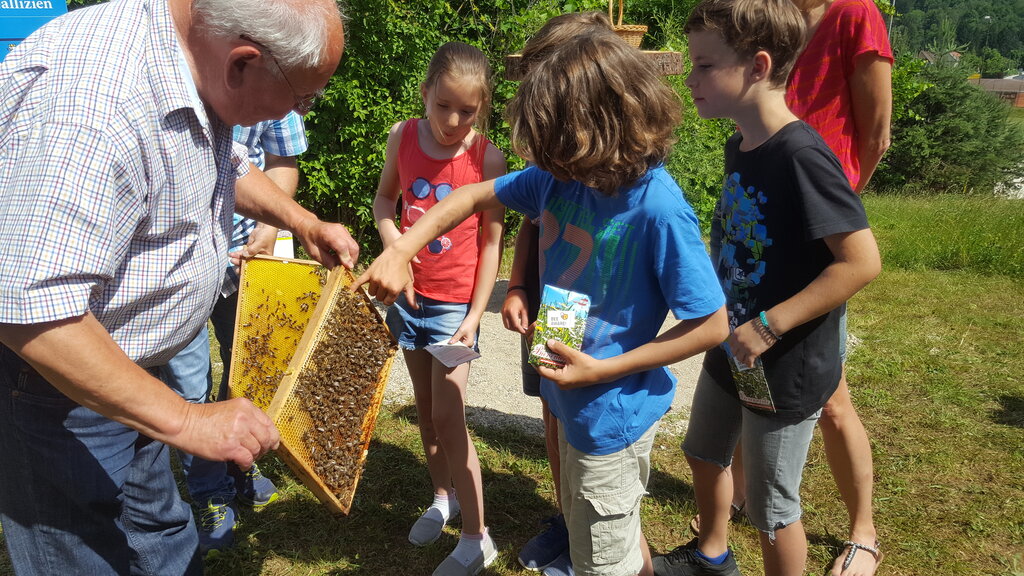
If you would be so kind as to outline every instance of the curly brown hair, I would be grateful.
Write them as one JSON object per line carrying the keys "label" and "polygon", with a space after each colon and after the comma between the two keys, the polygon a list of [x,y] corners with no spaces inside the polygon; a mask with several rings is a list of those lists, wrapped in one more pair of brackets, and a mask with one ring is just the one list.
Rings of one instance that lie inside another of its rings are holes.
{"label": "curly brown hair", "polygon": [[621,187],[634,183],[651,168],[664,162],[675,140],[674,131],[681,120],[681,104],[679,98],[662,80],[640,51],[612,34],[594,33],[569,39],[533,66],[505,110],[512,132],[512,144],[516,152],[563,181],[576,180],[607,195],[614,195]]}
{"label": "curly brown hair", "polygon": [[789,0],[702,0],[692,11],[684,28],[684,33],[703,31],[714,31],[721,35],[726,45],[730,46],[741,57],[748,58],[763,50],[771,56],[772,66],[770,81],[773,87],[785,86],[789,75],[806,42],[806,24],[798,8]]}
{"label": "curly brown hair", "polygon": [[574,37],[595,33],[612,32],[612,25],[607,15],[600,11],[587,11],[562,14],[551,18],[527,41],[522,50],[521,54],[523,70],[527,70],[538,61],[546,56],[553,50]]}

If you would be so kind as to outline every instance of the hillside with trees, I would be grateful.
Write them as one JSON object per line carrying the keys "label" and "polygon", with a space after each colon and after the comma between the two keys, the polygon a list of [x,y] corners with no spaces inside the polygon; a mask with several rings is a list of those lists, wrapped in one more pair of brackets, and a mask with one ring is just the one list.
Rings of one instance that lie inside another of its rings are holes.
{"label": "hillside with trees", "polygon": [[915,54],[925,49],[934,53],[961,52],[966,59],[964,66],[977,69],[984,77],[1003,77],[1024,67],[1024,0],[895,0],[895,7],[898,14],[893,23],[891,38],[895,49]]}

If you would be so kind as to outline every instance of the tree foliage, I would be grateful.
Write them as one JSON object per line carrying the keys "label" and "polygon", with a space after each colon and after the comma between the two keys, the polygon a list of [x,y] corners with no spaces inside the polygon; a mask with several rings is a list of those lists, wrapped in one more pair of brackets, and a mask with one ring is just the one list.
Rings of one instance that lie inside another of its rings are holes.
{"label": "tree foliage", "polygon": [[1009,59],[1009,65],[1000,74],[1006,73],[1007,69],[1024,67],[1024,0],[894,0],[898,15],[894,23],[893,36],[894,47],[915,54],[933,44],[939,44],[962,47],[958,52],[967,52],[976,56],[979,62],[987,59],[984,54],[988,48]]}
{"label": "tree foliage", "polygon": [[1024,128],[1019,124],[1007,121],[1009,110],[1006,104],[967,81],[965,71],[956,68],[929,66],[919,72],[922,89],[906,106],[914,114],[904,114],[894,119],[892,144],[873,182],[875,186],[884,190],[914,193],[954,192],[991,194],[999,184],[1021,175],[1024,157]]}

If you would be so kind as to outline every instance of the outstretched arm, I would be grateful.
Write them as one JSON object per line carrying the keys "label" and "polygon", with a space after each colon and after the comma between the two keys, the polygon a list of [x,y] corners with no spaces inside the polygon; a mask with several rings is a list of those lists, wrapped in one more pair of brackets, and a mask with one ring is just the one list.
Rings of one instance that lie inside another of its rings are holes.
{"label": "outstretched arm", "polygon": [[351,286],[352,291],[365,284],[369,295],[389,306],[410,282],[408,264],[417,253],[433,239],[451,230],[470,215],[478,212],[499,209],[503,207],[494,192],[494,179],[485,182],[467,185],[458,189],[461,193],[452,193],[426,212],[413,227],[389,246]]}
{"label": "outstretched arm", "polygon": [[111,419],[126,425],[151,438],[187,452],[214,461],[229,460],[248,470],[255,458],[278,446],[279,435],[271,420],[248,400],[239,399],[207,404],[190,404],[159,380],[130,360],[91,313],[59,321],[28,325],[0,324],[0,340],[31,365],[49,382],[72,400]]}
{"label": "outstretched arm", "polygon": [[261,171],[251,169],[246,175],[236,181],[236,212],[278,228],[286,228],[296,233],[310,256],[330,268],[342,264],[351,269],[358,257],[359,247],[343,225],[320,221],[313,213],[303,208]]}
{"label": "outstretched arm", "polygon": [[[297,158],[293,156],[279,156],[265,152],[265,163],[264,174],[293,199],[298,186],[299,176]],[[237,255],[242,258],[247,258],[259,254],[273,254],[277,239],[278,227],[262,222],[258,222],[249,239],[248,243]],[[233,264],[238,264],[233,257]]]}
{"label": "outstretched arm", "polygon": [[[265,152],[265,163],[264,174],[289,196],[293,198],[297,189],[299,177],[297,158],[293,156],[279,156]],[[232,264],[236,266],[240,265],[240,260],[260,254],[273,254],[275,245],[277,240],[278,228],[272,225],[259,221],[252,232],[246,245],[237,252],[229,254]],[[257,170],[253,165],[250,170]]]}
{"label": "outstretched arm", "polygon": [[625,376],[672,364],[707,350],[721,343],[728,335],[728,318],[724,306],[708,316],[681,321],[649,342],[623,354],[602,360],[598,360],[584,353],[575,350],[556,340],[549,340],[546,345],[551,351],[564,357],[568,363],[562,368],[539,367],[538,372],[564,389],[569,389],[613,381]]}

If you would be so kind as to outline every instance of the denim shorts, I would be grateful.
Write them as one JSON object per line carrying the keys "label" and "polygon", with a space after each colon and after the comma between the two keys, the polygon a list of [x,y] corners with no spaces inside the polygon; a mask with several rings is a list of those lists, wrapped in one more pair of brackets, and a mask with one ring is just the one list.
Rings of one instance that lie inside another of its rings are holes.
{"label": "denim shorts", "polygon": [[745,511],[752,525],[773,539],[775,530],[783,528],[800,519],[801,511],[799,490],[810,441],[821,410],[804,419],[780,418],[743,407],[737,398],[726,391],[702,369],[692,403],[690,420],[682,448],[689,457],[723,467],[730,465],[737,442],[742,439],[742,454],[745,473],[746,498]]}
{"label": "denim shorts", "polygon": [[562,507],[569,534],[571,560],[577,572],[601,576],[632,576],[639,573],[643,565],[641,546],[640,502],[645,494],[650,472],[650,455],[658,424],[656,423],[634,443],[615,453],[604,455],[593,455],[580,452],[567,443],[562,424],[559,420],[558,437],[561,468]]}
{"label": "denim shorts", "polygon": [[[398,342],[400,347],[405,350],[417,350],[432,344],[447,342],[455,333],[468,313],[469,303],[449,303],[428,298],[416,293],[415,300],[420,309],[411,309],[404,295],[400,295],[395,302],[388,310],[386,317],[386,324]],[[473,349],[478,351],[479,329]]]}
{"label": "denim shorts", "polygon": [[530,340],[525,336],[521,336],[520,340],[522,384],[524,394],[533,397],[540,397],[540,382],[541,378],[539,373],[533,365],[529,363],[530,345]]}

